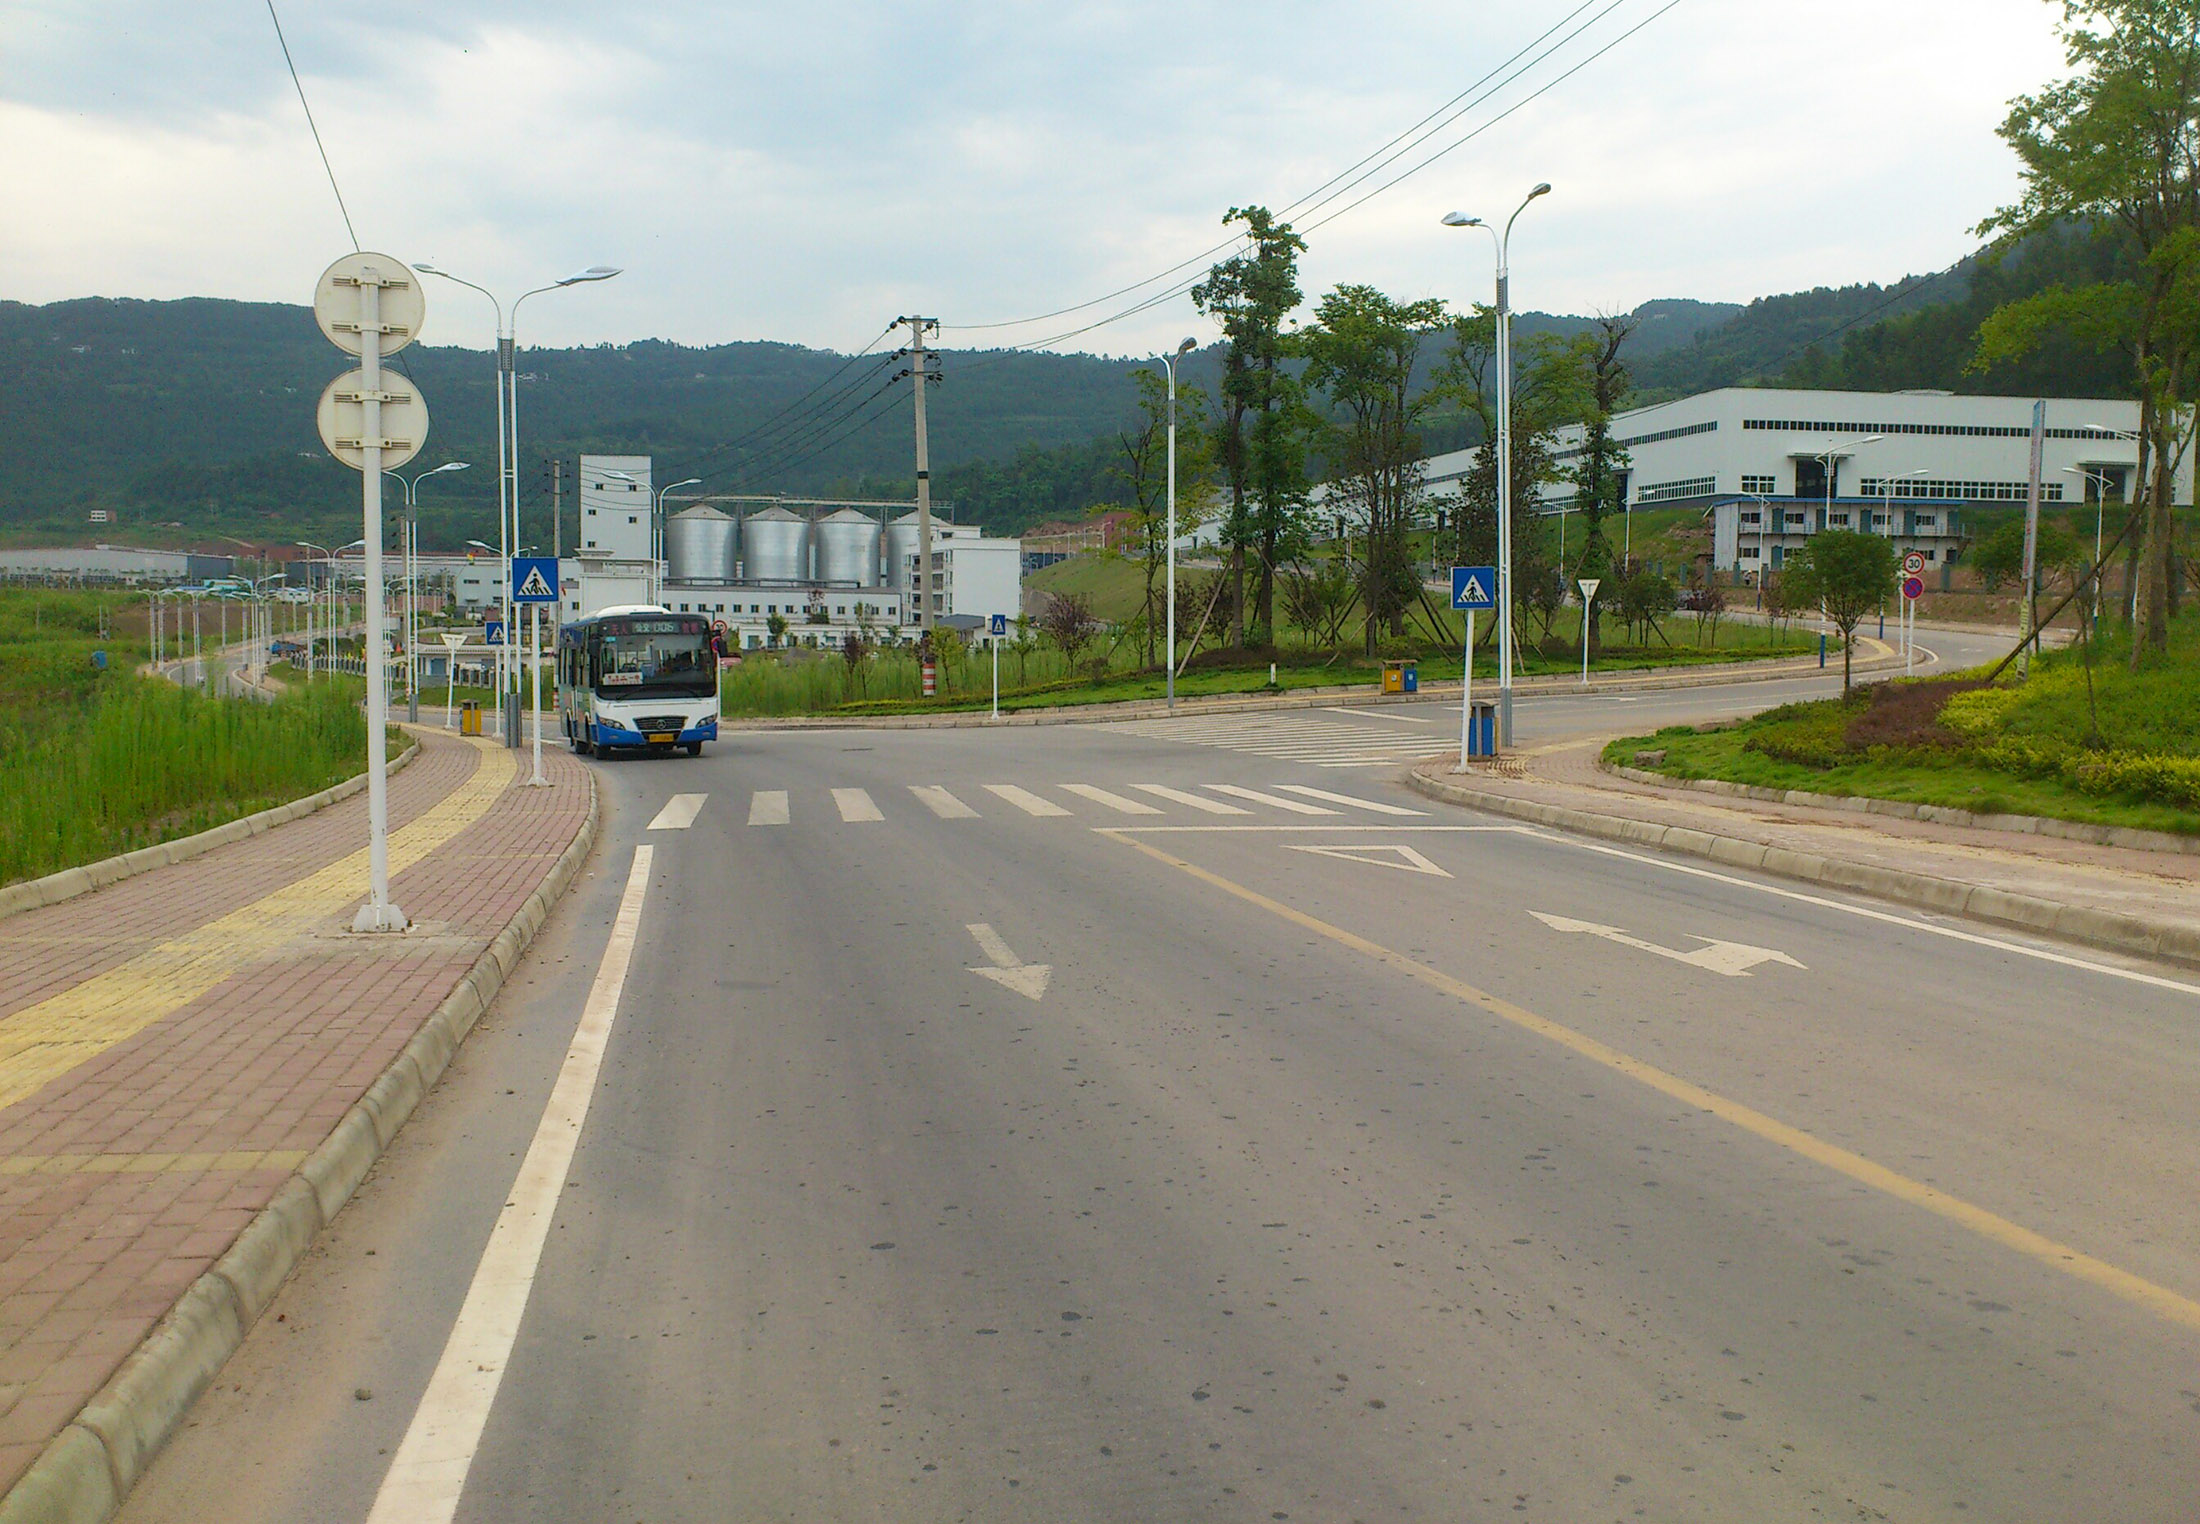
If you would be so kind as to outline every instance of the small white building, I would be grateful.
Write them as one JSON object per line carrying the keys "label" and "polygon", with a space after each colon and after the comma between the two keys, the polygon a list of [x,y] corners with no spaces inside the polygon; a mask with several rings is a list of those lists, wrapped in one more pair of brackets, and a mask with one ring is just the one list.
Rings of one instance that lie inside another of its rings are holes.
{"label": "small white building", "polygon": [[1022,545],[1019,539],[986,539],[973,534],[955,534],[943,540],[935,533],[929,587],[935,621],[957,615],[988,619],[997,613],[1015,619],[1021,611]]}
{"label": "small white building", "polygon": [[644,456],[582,455],[579,460],[580,542],[574,549],[581,558],[601,557],[618,560],[648,561],[658,553],[651,520],[657,505],[652,489],[652,457]]}

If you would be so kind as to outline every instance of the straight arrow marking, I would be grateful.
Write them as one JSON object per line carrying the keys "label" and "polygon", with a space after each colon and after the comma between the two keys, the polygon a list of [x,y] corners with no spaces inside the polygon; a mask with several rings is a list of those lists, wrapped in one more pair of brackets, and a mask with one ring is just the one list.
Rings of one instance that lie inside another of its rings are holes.
{"label": "straight arrow marking", "polygon": [[989,923],[971,923],[967,929],[991,963],[991,967],[969,967],[970,971],[1036,1001],[1045,994],[1051,975],[1050,965],[1022,963]]}
{"label": "straight arrow marking", "polygon": [[1707,945],[1691,951],[1674,950],[1630,935],[1619,928],[1537,912],[1529,912],[1554,931],[1591,935],[1727,977],[1747,976],[1752,968],[1761,963],[1778,963],[1801,970],[1807,967],[1784,952],[1741,943],[1698,937]]}

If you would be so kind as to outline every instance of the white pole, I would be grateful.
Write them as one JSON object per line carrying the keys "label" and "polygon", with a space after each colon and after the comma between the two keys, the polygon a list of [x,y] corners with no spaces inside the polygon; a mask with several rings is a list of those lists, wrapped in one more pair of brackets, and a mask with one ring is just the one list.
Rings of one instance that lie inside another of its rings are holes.
{"label": "white pole", "polygon": [[1511,524],[1511,365],[1509,331],[1509,221],[1504,238],[1500,240],[1496,287],[1496,329],[1499,396],[1497,428],[1498,544],[1497,592],[1499,715],[1499,747],[1508,749],[1513,745],[1512,698],[1512,629],[1510,616],[1512,584]]}
{"label": "white pole", "polygon": [[540,603],[530,604],[529,657],[533,683],[533,726],[532,749],[533,772],[529,780],[529,786],[548,786],[549,781],[542,771],[542,690],[539,642],[540,638]]}
{"label": "white pole", "polygon": [[1582,686],[1586,687],[1588,680],[1589,656],[1589,641],[1588,637],[1593,599],[1593,593],[1583,598],[1582,631]]}
{"label": "white pole", "polygon": [[992,719],[997,721],[1000,715],[999,706],[999,636],[992,636],[989,642],[992,648]]}
{"label": "white pole", "polygon": [[382,523],[381,308],[379,276],[371,270],[359,285],[363,419],[362,424],[364,540],[368,594],[365,605],[370,898],[354,917],[354,932],[403,931],[409,923],[389,898],[387,772],[387,671],[382,659],[385,620],[382,596]]}
{"label": "white pole", "polygon": [[1470,751],[1472,659],[1475,619],[1475,611],[1469,607],[1465,615],[1460,763],[1459,770],[1464,772]]}
{"label": "white pole", "polygon": [[1176,495],[1176,391],[1175,358],[1167,360],[1168,393],[1166,427],[1166,658],[1167,668],[1166,687],[1167,707],[1173,712],[1176,699],[1176,606],[1175,583]]}

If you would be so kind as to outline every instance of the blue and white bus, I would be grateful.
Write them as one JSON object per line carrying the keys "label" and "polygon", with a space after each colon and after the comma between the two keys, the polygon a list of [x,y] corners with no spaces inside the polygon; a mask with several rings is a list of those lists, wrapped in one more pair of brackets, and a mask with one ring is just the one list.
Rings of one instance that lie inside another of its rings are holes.
{"label": "blue and white bus", "polygon": [[567,739],[576,752],[608,757],[622,751],[668,752],[680,745],[692,756],[700,756],[704,742],[718,738],[718,650],[708,620],[651,605],[613,607],[563,626],[558,647],[559,711]]}

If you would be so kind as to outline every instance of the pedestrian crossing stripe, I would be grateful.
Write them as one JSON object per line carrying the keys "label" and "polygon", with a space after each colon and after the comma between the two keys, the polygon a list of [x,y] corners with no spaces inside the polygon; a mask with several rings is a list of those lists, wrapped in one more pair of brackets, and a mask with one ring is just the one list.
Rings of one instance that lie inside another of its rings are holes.
{"label": "pedestrian crossing stripe", "polygon": [[[1229,782],[1181,786],[1137,782],[1112,789],[1083,783],[1063,783],[1051,787],[1088,808],[1069,808],[1042,793],[1013,784],[985,784],[982,790],[1015,810],[981,810],[950,788],[936,784],[906,784],[908,795],[936,820],[955,821],[1025,817],[1039,819],[1138,816],[1164,818],[1174,813],[1251,818],[1268,810],[1299,817],[1339,818],[1352,811],[1392,817],[1426,815],[1425,811],[1307,785],[1277,784],[1261,790]],[[853,824],[885,821],[889,815],[869,789],[862,787],[825,788],[839,822]],[[785,827],[793,823],[795,794],[786,789],[757,789],[751,795],[746,824],[752,827]],[[687,830],[697,821],[707,795],[675,795],[649,824],[648,830]]]}
{"label": "pedestrian crossing stripe", "polygon": [[1333,718],[1301,711],[1288,714],[1259,714],[1131,721],[1110,728],[1144,738],[1213,747],[1283,761],[1308,763],[1327,768],[1394,765],[1435,755],[1444,750],[1438,730],[1378,729],[1358,719]]}

